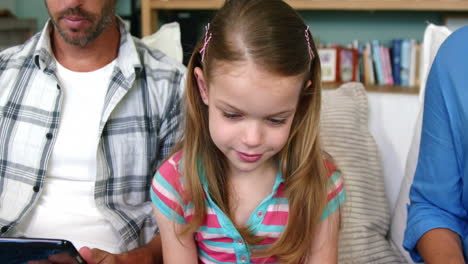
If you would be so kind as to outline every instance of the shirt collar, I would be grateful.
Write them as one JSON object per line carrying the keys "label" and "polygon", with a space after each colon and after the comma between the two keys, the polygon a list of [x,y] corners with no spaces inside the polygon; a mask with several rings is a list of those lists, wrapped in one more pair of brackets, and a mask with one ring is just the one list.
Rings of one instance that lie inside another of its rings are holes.
{"label": "shirt collar", "polygon": [[[130,33],[126,29],[123,20],[117,16],[117,21],[119,25],[119,29],[121,34],[119,51],[117,59],[117,65],[121,70],[126,79],[130,78],[135,75],[135,71],[139,71],[143,68],[140,57],[137,51],[137,49]],[[51,45],[51,32],[53,25],[50,19],[49,19],[43,28],[34,52],[34,62],[37,67],[43,71],[49,67],[55,70],[55,61]]]}
{"label": "shirt collar", "polygon": [[52,50],[50,38],[51,28],[53,26],[50,20],[50,18],[45,25],[42,31],[35,49],[34,54],[34,62],[37,67],[42,70],[45,70],[54,60],[54,58]]}
{"label": "shirt collar", "polygon": [[[198,170],[202,185],[203,185],[203,188],[206,194],[209,194],[208,182],[204,169],[201,168],[201,163],[199,159],[198,164]],[[284,182],[284,179],[282,175],[281,169],[278,169],[278,173],[277,171],[275,182],[272,189],[270,196],[275,195],[279,188],[280,184]]]}

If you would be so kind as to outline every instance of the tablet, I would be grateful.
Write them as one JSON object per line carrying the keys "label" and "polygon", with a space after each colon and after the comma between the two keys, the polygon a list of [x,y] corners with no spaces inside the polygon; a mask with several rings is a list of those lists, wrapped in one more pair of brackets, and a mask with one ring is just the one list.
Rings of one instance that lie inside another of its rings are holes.
{"label": "tablet", "polygon": [[29,261],[33,261],[53,259],[59,263],[76,264],[86,264],[86,263],[79,254],[77,250],[70,241],[57,239],[20,238],[0,238],[0,263],[5,264],[25,264]]}

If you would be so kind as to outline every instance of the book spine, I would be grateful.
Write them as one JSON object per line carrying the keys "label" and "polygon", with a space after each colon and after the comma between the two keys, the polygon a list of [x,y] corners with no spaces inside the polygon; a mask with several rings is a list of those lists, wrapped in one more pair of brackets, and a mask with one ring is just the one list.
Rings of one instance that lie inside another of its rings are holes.
{"label": "book spine", "polygon": [[371,45],[368,41],[366,44],[367,56],[366,58],[368,66],[370,67],[368,68],[369,74],[368,72],[369,80],[369,84],[373,84],[372,85],[376,83],[375,70],[375,66],[373,62],[373,58]]}
{"label": "book spine", "polygon": [[404,39],[402,40],[401,51],[401,69],[400,73],[401,79],[401,85],[404,86],[408,86],[409,84],[409,77],[410,57],[410,51],[411,53],[410,43],[409,39]]}
{"label": "book spine", "polygon": [[371,44],[372,48],[372,52],[375,69],[376,71],[377,83],[381,85],[385,84],[384,74],[382,65],[381,60],[381,56],[380,51],[379,44],[378,40],[373,40]]}
{"label": "book spine", "polygon": [[386,84],[389,85],[394,85],[394,82],[392,74],[392,68],[390,54],[390,50],[388,47],[384,47],[384,62],[386,66]]}
{"label": "book spine", "polygon": [[396,85],[401,85],[401,75],[400,77],[401,71],[401,39],[394,39],[392,42],[392,55],[393,53],[392,60],[392,72],[395,86]]}
{"label": "book spine", "polygon": [[409,74],[409,80],[408,84],[409,86],[414,87],[416,84],[416,44],[417,44],[415,39],[411,39],[410,42],[410,55]]}

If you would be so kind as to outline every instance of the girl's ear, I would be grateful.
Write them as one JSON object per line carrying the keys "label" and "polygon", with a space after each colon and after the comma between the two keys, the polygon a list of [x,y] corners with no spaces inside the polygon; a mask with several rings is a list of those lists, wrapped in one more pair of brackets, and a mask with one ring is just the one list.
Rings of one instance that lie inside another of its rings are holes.
{"label": "girl's ear", "polygon": [[194,71],[194,75],[197,81],[197,84],[199,89],[200,95],[203,101],[206,105],[209,105],[208,100],[208,92],[207,88],[204,74],[203,70],[199,67],[195,67]]}
{"label": "girl's ear", "polygon": [[310,80],[308,80],[305,85],[304,87],[305,89],[309,88],[312,84],[312,81]]}

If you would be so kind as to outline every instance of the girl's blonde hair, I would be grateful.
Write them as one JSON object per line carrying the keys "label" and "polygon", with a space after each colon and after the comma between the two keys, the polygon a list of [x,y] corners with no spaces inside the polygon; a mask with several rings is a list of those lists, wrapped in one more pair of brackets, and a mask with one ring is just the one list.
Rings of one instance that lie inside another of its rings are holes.
{"label": "girl's blonde hair", "polygon": [[[233,219],[229,209],[229,198],[226,178],[227,160],[220,150],[215,145],[210,136],[208,122],[208,107],[203,103],[194,74],[195,67],[202,67],[208,84],[216,63],[252,62],[271,73],[286,76],[304,75],[304,85],[300,97],[288,140],[283,149],[276,155],[285,181],[285,194],[289,202],[289,212],[288,223],[280,238],[272,245],[261,251],[253,252],[255,257],[275,256],[283,263],[297,263],[307,258],[314,236],[315,230],[326,204],[327,190],[326,186],[327,174],[319,140],[319,122],[321,102],[320,62],[316,48],[311,37],[309,42],[306,38],[306,31],[311,36],[301,17],[291,7],[281,0],[227,0],[210,24],[209,31],[211,37],[202,55],[200,51],[204,45],[205,39],[201,40],[196,47],[189,62],[185,101],[185,128],[183,137],[174,152],[183,150],[183,163],[184,186],[187,191],[188,198],[194,205],[194,214],[184,233],[194,233],[204,221],[206,213],[205,196],[201,180],[202,174],[206,177],[209,194],[213,200],[226,215]],[[248,244],[255,244],[263,239],[254,236],[247,227],[236,226]],[[308,88],[305,84],[309,80],[313,83]],[[313,56],[308,55],[310,46]]]}

